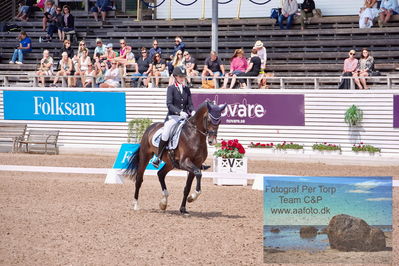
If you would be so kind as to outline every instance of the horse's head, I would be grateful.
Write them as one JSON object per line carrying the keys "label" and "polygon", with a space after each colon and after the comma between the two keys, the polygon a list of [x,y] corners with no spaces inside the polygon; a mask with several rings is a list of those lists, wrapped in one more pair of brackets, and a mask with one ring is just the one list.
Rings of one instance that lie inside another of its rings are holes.
{"label": "horse's head", "polygon": [[208,115],[204,117],[204,126],[206,133],[207,131],[208,139],[208,144],[211,145],[215,145],[217,142],[217,134],[218,128],[221,122],[221,115],[224,109],[226,108],[227,104],[220,105],[216,105],[212,103],[208,102],[207,103],[207,108],[208,112],[207,113]]}

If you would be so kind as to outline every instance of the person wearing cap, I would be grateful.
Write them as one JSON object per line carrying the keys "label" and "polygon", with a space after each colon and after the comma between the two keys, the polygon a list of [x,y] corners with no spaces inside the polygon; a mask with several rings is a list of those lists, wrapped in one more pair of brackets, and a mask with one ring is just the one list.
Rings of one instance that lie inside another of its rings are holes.
{"label": "person wearing cap", "polygon": [[117,53],[113,50],[113,45],[112,43],[108,43],[106,46],[106,50],[103,56],[103,59],[109,61],[111,61],[117,57]]}
{"label": "person wearing cap", "polygon": [[186,119],[195,114],[195,113],[190,90],[184,83],[186,78],[186,71],[182,66],[174,67],[173,74],[175,80],[174,83],[167,88],[166,106],[167,104],[168,112],[164,124],[161,139],[159,144],[158,151],[156,158],[152,162],[154,167],[158,168],[161,160],[160,160],[169,140],[170,136],[170,132],[174,125],[180,121]]}
{"label": "person wearing cap", "polygon": [[257,50],[257,54],[261,60],[261,72],[265,70],[266,66],[267,59],[267,55],[266,48],[265,48],[263,43],[259,40],[257,40],[253,48]]}
{"label": "person wearing cap", "polygon": [[104,55],[106,51],[106,46],[105,46],[100,38],[97,38],[96,41],[96,47],[94,51],[94,54],[93,59],[102,58]]}
{"label": "person wearing cap", "polygon": [[298,4],[296,0],[282,0],[281,10],[281,14],[278,18],[278,23],[280,27],[280,29],[284,29],[283,21],[287,19],[286,30],[287,28],[287,30],[291,28],[294,18],[295,15],[298,10]]}
{"label": "person wearing cap", "polygon": [[112,10],[112,6],[110,1],[108,0],[97,0],[95,5],[91,10],[92,14],[96,21],[98,22],[98,13],[101,13],[102,22],[105,22],[106,16],[106,12]]}

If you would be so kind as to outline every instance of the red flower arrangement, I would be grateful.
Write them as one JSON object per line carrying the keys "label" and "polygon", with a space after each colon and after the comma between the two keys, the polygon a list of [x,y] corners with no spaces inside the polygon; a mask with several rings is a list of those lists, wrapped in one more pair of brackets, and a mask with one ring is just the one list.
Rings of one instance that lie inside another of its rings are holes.
{"label": "red flower arrangement", "polygon": [[216,147],[220,148],[214,153],[214,156],[218,157],[227,158],[243,158],[245,154],[245,150],[243,146],[241,145],[237,139],[232,139],[234,140],[227,140],[229,141],[222,140],[221,144],[217,144]]}
{"label": "red flower arrangement", "polygon": [[256,143],[250,142],[252,143],[248,146],[251,148],[274,148],[275,144],[274,146],[274,143]]}

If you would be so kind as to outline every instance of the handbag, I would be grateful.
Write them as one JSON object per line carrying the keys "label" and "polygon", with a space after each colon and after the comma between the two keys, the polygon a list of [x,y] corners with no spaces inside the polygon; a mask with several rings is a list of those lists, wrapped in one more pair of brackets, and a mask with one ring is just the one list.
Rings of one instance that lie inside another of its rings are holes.
{"label": "handbag", "polygon": [[271,12],[270,18],[275,19],[277,20],[278,18],[281,14],[281,8],[273,8],[272,7]]}

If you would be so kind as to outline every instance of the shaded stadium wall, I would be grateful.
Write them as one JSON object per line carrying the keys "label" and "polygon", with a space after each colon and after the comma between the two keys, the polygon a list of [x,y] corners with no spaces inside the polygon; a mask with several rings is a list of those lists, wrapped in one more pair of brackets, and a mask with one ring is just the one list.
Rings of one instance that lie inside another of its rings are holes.
{"label": "shaded stadium wall", "polygon": [[[307,150],[311,150],[311,146],[317,142],[328,142],[342,145],[343,153],[350,154],[353,143],[361,141],[382,148],[383,156],[399,156],[399,128],[393,128],[393,96],[399,94],[399,90],[350,91],[332,90],[325,91],[305,90],[278,90],[274,91],[234,90],[233,94],[251,95],[256,94],[268,95],[273,94],[287,95],[294,94],[304,95],[304,126],[247,125],[233,125],[221,124],[218,139],[227,139],[238,138],[245,146],[251,142],[270,142],[291,141],[305,145]],[[115,149],[127,140],[127,122],[94,122],[70,121],[10,120],[4,120],[3,88],[0,92],[0,123],[27,123],[29,129],[48,129],[61,130],[59,140],[61,152],[67,148],[78,148],[85,149],[92,148]],[[163,122],[167,112],[166,105],[166,89],[128,88],[130,89],[118,89],[113,91],[126,92],[126,121],[136,118],[149,118],[156,122]],[[352,131],[344,121],[344,113],[353,103],[362,109],[364,113],[364,118],[360,128]],[[205,93],[230,93],[225,90],[207,90],[195,89],[192,94]],[[43,88],[24,88],[24,90],[31,90],[41,91]],[[101,91],[101,89],[86,89],[86,91]],[[76,88],[67,91],[80,91],[85,90]],[[399,95],[398,102],[396,108],[399,114]],[[60,87],[51,90],[63,91]],[[11,90],[19,90],[19,88],[12,88]]]}
{"label": "shaded stadium wall", "polygon": [[[349,1],[345,0],[317,0],[315,1],[317,8],[321,9],[324,15],[328,16],[351,15],[357,15],[361,6],[363,5],[364,1],[362,0],[353,0]],[[280,6],[280,0],[272,0],[264,5],[257,5],[252,3],[248,0],[242,0],[241,11],[240,18],[253,18],[251,17],[261,18],[270,17],[270,9]],[[203,1],[199,0],[191,6],[184,6],[179,4],[174,0],[172,0],[172,18],[201,18]],[[235,18],[237,14],[237,7],[239,0],[234,0],[227,4],[219,4],[219,18]],[[156,14],[158,19],[164,19],[169,17],[169,1],[165,1],[161,6],[157,8]],[[205,17],[210,18],[212,14],[211,8],[212,0],[206,0],[205,9]],[[181,0],[181,2],[185,4],[193,2],[193,0]],[[266,2],[266,0],[252,0],[258,3]],[[219,0],[219,2],[228,2],[224,0]],[[302,3],[302,0],[297,0],[298,3]],[[157,0],[157,4],[162,1]]]}

